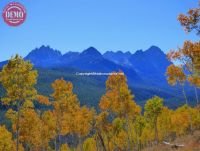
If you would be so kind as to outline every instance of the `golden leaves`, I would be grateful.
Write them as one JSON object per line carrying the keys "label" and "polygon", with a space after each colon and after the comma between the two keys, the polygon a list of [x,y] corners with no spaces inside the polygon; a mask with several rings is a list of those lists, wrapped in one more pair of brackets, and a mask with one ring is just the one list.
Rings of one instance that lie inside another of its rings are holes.
{"label": "golden leaves", "polygon": [[85,106],[81,107],[77,97],[73,92],[73,84],[62,79],[59,80],[56,80],[52,85],[54,91],[52,95],[53,99],[53,103],[52,103],[54,108],[53,110],[53,114],[56,120],[56,134],[57,136],[64,135],[70,135],[68,134],[74,135],[74,134],[80,137],[82,137],[87,136],[90,132],[91,131],[94,119],[95,111],[90,109]]}
{"label": "golden leaves", "polygon": [[188,79],[189,82],[193,85],[199,88],[200,88],[200,77],[196,76],[189,76]]}
{"label": "golden leaves", "polygon": [[83,146],[83,151],[97,151],[96,142],[96,140],[95,139],[91,137],[92,138],[88,138],[84,141]]}
{"label": "golden leaves", "polygon": [[167,79],[169,84],[174,85],[177,83],[183,84],[186,80],[186,76],[183,71],[182,68],[179,67],[172,64],[173,65],[170,65],[167,69],[167,70],[166,74],[168,78]]}
{"label": "golden leaves", "polygon": [[37,101],[41,104],[46,105],[48,106],[51,105],[51,102],[50,102],[48,97],[40,95],[38,95],[37,97]]}
{"label": "golden leaves", "polygon": [[197,34],[200,34],[200,28],[199,24],[200,18],[200,8],[193,8],[195,9],[190,9],[187,13],[187,15],[181,14],[178,16],[178,19],[181,24],[184,28],[185,31],[187,32],[191,32],[192,30],[196,30]]}
{"label": "golden leaves", "polygon": [[89,133],[91,129],[92,131],[92,126],[94,122],[94,118],[95,112],[92,110],[91,110],[85,106],[82,107],[77,111],[75,116],[74,117],[74,121],[76,124],[74,126],[74,131],[77,135],[78,133],[78,136],[87,136]]}
{"label": "golden leaves", "polygon": [[14,141],[12,139],[12,134],[4,127],[6,126],[0,126],[0,150],[3,151],[14,151],[15,149],[14,145]]}
{"label": "golden leaves", "polygon": [[34,68],[33,67],[31,63],[27,61],[24,61],[23,58],[16,55],[15,57],[10,59],[7,65],[4,66],[2,71],[0,73],[0,81],[5,89],[6,89],[7,94],[6,92],[5,102],[6,104],[17,101],[25,101],[26,99],[33,100],[35,97],[37,92],[36,91],[34,87],[37,81],[37,71],[32,69]]}
{"label": "golden leaves", "polygon": [[53,84],[52,82],[52,87],[54,90],[54,94],[53,92],[52,97],[56,98],[57,99],[62,98],[60,97],[64,97],[72,92],[73,88],[73,86],[71,82],[66,82],[63,78],[61,79],[55,80]]}
{"label": "golden leaves", "polygon": [[114,74],[108,77],[108,79],[106,82],[106,94],[103,96],[102,97],[100,101],[99,106],[101,110],[110,112],[112,114],[123,117],[130,116],[128,117],[134,118],[134,116],[140,113],[140,107],[136,105],[136,104],[133,100],[133,96],[132,96],[130,91],[128,88],[127,81],[125,76],[119,72],[118,74]]}

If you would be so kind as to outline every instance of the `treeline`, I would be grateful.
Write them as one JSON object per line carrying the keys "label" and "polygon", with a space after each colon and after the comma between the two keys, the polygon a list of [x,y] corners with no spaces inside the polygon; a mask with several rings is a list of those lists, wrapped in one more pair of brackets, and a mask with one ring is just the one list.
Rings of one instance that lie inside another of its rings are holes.
{"label": "treeline", "polygon": [[[80,106],[78,98],[73,92],[73,84],[62,79],[55,80],[52,84],[53,92],[50,97],[40,95],[35,88],[37,81],[37,71],[33,67],[31,63],[16,55],[16,56],[10,59],[7,65],[5,65],[0,73],[0,81],[6,92],[1,101],[5,105],[9,108],[6,113],[6,118],[10,120],[12,124],[12,128],[9,132],[5,125],[0,125],[0,151],[49,151],[53,150],[60,151],[68,151],[72,150],[83,151],[125,151],[134,150],[139,151],[146,147],[156,144],[162,141],[172,141],[178,136],[187,134],[200,129],[200,107],[191,107],[185,105],[175,110],[172,110],[163,105],[163,99],[156,96],[148,100],[145,105],[143,113],[140,106],[135,103],[134,97],[128,87],[126,78],[122,72],[109,76],[106,82],[106,92],[100,100],[99,105],[100,112],[95,111],[95,109],[84,106]],[[45,107],[45,109],[34,108],[36,103]]]}

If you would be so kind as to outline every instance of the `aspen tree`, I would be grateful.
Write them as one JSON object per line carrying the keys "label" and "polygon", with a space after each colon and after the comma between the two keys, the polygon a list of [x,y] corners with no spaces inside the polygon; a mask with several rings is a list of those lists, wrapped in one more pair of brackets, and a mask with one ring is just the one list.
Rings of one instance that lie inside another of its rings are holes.
{"label": "aspen tree", "polygon": [[19,147],[20,143],[19,141],[20,133],[20,111],[23,104],[26,100],[34,100],[36,97],[37,92],[34,86],[36,86],[35,85],[37,81],[37,71],[33,69],[33,65],[28,61],[24,61],[22,57],[15,55],[17,56],[13,57],[9,60],[7,65],[5,65],[0,73],[0,83],[2,84],[6,91],[5,97],[2,99],[3,103],[12,106],[16,108],[17,117],[16,122],[16,137],[17,141],[16,146],[16,150],[19,151]]}

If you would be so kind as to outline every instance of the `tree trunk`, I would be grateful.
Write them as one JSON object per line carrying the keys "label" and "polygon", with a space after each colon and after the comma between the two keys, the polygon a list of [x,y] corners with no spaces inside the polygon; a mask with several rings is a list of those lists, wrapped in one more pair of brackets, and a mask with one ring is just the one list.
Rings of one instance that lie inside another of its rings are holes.
{"label": "tree trunk", "polygon": [[141,142],[141,138],[139,138],[138,145],[138,151],[141,151],[142,147],[141,144],[142,146]]}
{"label": "tree trunk", "polygon": [[157,119],[156,119],[154,124],[155,130],[155,140],[157,146],[158,143],[158,132],[157,123]]}
{"label": "tree trunk", "polygon": [[199,101],[198,97],[197,88],[195,87],[194,86],[196,98],[197,103],[197,107],[199,105]]}
{"label": "tree trunk", "polygon": [[128,150],[131,150],[131,143],[129,133],[128,134],[129,128],[129,120],[127,115],[126,118],[126,129],[128,136]]}
{"label": "tree trunk", "polygon": [[83,143],[82,138],[83,137],[79,136],[79,141],[80,151],[83,151]]}
{"label": "tree trunk", "polygon": [[56,132],[55,145],[55,151],[60,151],[60,125],[58,123],[58,119],[56,122]]}
{"label": "tree trunk", "polygon": [[17,117],[16,130],[16,138],[17,142],[16,147],[16,151],[19,151],[19,141],[20,129],[19,131],[20,125],[20,102],[18,102],[17,105]]}
{"label": "tree trunk", "polygon": [[186,105],[188,105],[188,102],[187,97],[185,92],[184,85],[182,85],[182,90],[185,100]]}
{"label": "tree trunk", "polygon": [[103,148],[103,151],[107,151],[105,145],[103,138],[100,133],[101,132],[97,132],[99,138]]}
{"label": "tree trunk", "polygon": [[57,140],[56,139],[58,138],[55,138],[55,142],[54,143],[55,147],[55,151],[57,151]]}
{"label": "tree trunk", "polygon": [[190,133],[193,134],[193,127],[191,114],[189,115],[190,125]]}
{"label": "tree trunk", "polygon": [[60,151],[61,145],[61,136],[59,132],[58,137],[58,151]]}

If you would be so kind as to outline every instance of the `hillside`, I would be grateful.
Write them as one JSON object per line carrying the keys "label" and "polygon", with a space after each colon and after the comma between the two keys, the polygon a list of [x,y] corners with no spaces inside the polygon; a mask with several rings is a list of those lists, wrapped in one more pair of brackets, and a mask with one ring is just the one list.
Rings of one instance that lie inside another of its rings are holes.
{"label": "hillside", "polygon": [[[175,108],[180,105],[184,103],[181,90],[179,87],[173,87],[169,86],[166,80],[165,73],[166,68],[171,63],[167,60],[166,56],[160,48],[153,46],[146,50],[139,50],[134,53],[119,51],[116,52],[112,51],[108,51],[102,54],[94,47],[90,47],[82,52],[68,52],[63,54],[59,51],[48,46],[42,46],[31,51],[25,58],[25,60],[29,60],[33,63],[35,68],[39,70],[39,78],[37,86],[38,89],[42,94],[49,95],[51,94],[51,83],[55,80],[62,77],[67,81],[71,81],[74,85],[74,90],[77,94],[82,104],[91,105],[97,107],[100,98],[105,91],[105,81],[108,76],[77,76],[76,73],[81,72],[101,72],[105,73],[116,71],[123,71],[127,77],[129,86],[133,93],[135,97],[135,99],[139,104],[143,105],[147,99],[155,95],[157,95],[164,98],[166,105]],[[188,95],[193,95],[193,89],[187,87],[187,91]],[[0,68],[8,62],[6,61],[0,63]],[[194,100],[192,97],[190,103]],[[169,100],[175,100],[173,101],[167,101]]]}

